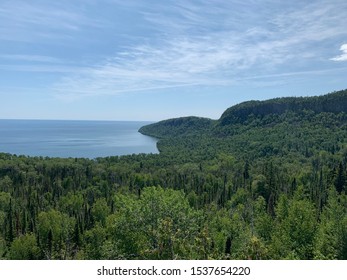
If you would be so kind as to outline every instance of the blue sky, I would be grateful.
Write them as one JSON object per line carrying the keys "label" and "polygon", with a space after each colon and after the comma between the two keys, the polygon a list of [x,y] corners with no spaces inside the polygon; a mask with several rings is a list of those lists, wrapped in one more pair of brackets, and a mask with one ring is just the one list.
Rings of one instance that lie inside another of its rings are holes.
{"label": "blue sky", "polygon": [[318,95],[347,88],[347,0],[316,1],[232,0],[165,0],[57,0],[0,0],[0,118],[31,119],[148,120],[154,121],[174,117],[194,115],[218,119],[225,109],[240,102],[252,99],[261,100],[276,97]]}

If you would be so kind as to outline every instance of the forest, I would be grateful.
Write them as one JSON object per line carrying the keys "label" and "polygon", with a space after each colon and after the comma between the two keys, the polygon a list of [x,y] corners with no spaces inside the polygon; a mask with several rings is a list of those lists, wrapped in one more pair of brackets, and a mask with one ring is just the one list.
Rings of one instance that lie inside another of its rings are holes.
{"label": "forest", "polygon": [[141,133],[158,138],[159,154],[138,154],[93,159],[33,157],[0,153],[0,259],[24,260],[39,259],[61,260],[82,259],[193,259],[250,259],[254,260],[267,259],[343,259],[347,259],[347,89],[320,96],[279,98],[263,101],[249,101],[234,106],[226,110],[218,120],[196,117],[185,117],[163,121],[140,128]]}

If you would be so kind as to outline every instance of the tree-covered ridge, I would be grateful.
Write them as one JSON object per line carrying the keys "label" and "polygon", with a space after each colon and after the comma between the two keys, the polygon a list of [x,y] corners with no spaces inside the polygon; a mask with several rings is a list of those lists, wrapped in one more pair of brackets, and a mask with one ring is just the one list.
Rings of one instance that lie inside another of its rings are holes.
{"label": "tree-covered ridge", "polygon": [[[217,121],[193,117],[164,121],[141,129],[143,133],[155,135],[161,139],[158,143],[160,154],[145,154],[93,159],[73,158],[67,159],[19,156],[0,153],[0,258],[9,259],[347,259],[347,112],[315,111],[306,107],[302,110],[286,110],[280,114],[273,112],[262,116],[251,113],[243,122],[222,125]],[[346,90],[324,96],[328,100],[345,99]],[[314,97],[308,101],[319,100],[324,97]],[[331,108],[323,103],[323,108]]]}
{"label": "tree-covered ridge", "polygon": [[311,111],[315,113],[339,113],[343,112],[347,113],[347,90],[340,91],[321,96],[309,97],[297,97],[277,98],[264,101],[248,101],[234,106],[226,110],[222,115],[219,121],[220,125],[230,125],[241,122],[242,123],[247,120],[250,116],[253,116],[262,118],[268,115],[279,115],[288,112],[292,112],[299,113],[305,111]]}
{"label": "tree-covered ridge", "polygon": [[300,158],[304,161],[317,150],[332,153],[337,152],[346,145],[345,140],[347,136],[347,90],[321,96],[302,98],[281,98],[264,101],[253,101],[242,103],[227,109],[219,120],[215,121],[207,119],[194,117],[168,120],[149,125],[139,129],[142,133],[158,137],[160,140],[157,145],[160,151],[173,156],[180,154],[190,155],[185,158],[214,159],[218,154],[227,152],[242,160],[253,160],[257,158],[293,156]]}
{"label": "tree-covered ridge", "polygon": [[178,137],[185,135],[190,136],[194,135],[198,133],[204,133],[208,132],[211,128],[215,121],[211,120],[212,119],[191,116],[189,117],[185,117],[170,119],[162,121],[149,125],[144,126],[140,128],[139,132],[147,135],[161,139],[163,138]]}
{"label": "tree-covered ridge", "polygon": [[185,117],[166,120],[142,127],[139,131],[144,134],[156,137],[160,139],[172,137],[177,137],[185,135],[192,135],[196,133],[204,133],[208,132],[216,126],[216,133],[218,133],[218,126],[236,125],[240,123],[249,122],[250,119],[258,118],[262,119],[270,116],[277,116],[288,113],[304,114],[308,112],[317,114],[322,113],[347,113],[347,90],[344,90],[320,96],[308,97],[290,97],[278,98],[262,101],[249,101],[238,104],[227,109],[221,116],[219,120],[215,121],[210,119],[198,117]]}

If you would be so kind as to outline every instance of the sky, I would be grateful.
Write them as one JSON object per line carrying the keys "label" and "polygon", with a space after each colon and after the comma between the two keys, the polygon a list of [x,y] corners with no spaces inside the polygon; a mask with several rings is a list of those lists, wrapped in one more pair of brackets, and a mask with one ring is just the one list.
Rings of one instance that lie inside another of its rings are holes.
{"label": "sky", "polygon": [[316,1],[234,0],[62,0],[0,0],[0,119],[56,119],[79,120],[133,120],[156,121],[164,119],[192,115],[218,119],[226,108],[247,100],[263,100],[276,97],[320,95],[347,88],[347,0]]}

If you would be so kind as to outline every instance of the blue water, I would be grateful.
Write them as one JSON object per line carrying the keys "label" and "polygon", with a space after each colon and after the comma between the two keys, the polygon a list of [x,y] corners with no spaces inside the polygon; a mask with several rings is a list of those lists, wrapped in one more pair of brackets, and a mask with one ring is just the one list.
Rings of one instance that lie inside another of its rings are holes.
{"label": "blue water", "polygon": [[145,153],[158,153],[156,146],[157,139],[139,134],[138,129],[144,125],[149,124],[149,122],[106,121],[62,121],[40,120],[0,120],[0,152],[31,156],[66,157],[81,157],[92,158],[109,156]]}

